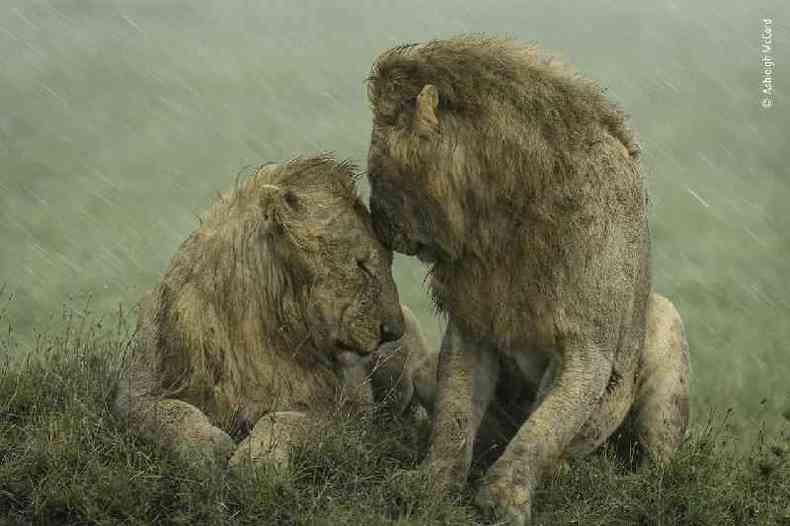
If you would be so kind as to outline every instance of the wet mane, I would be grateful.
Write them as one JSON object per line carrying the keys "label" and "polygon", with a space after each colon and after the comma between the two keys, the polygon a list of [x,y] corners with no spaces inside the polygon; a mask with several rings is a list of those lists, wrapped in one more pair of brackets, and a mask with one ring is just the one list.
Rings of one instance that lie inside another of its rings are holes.
{"label": "wet mane", "polygon": [[[306,209],[297,221],[310,221],[309,211],[315,206],[346,207],[367,213],[356,191],[357,171],[352,163],[335,161],[330,154],[315,157],[299,158],[274,166],[267,164],[259,166],[253,175],[238,181],[234,189],[218,197],[199,226],[179,248],[157,291],[156,344],[161,353],[160,374],[167,389],[192,399],[216,396],[205,391],[224,382],[231,391],[225,395],[230,401],[258,382],[270,389],[298,390],[306,388],[293,383],[298,378],[307,386],[320,384],[318,379],[307,380],[312,371],[321,358],[314,347],[304,320],[303,288],[305,279],[291,264],[293,252],[300,250],[299,241],[290,234],[292,218],[282,211],[284,201]],[[278,397],[264,388],[259,394],[262,399]],[[286,372],[300,367],[307,371],[298,374]]]}
{"label": "wet mane", "polygon": [[[580,132],[596,124],[603,124],[635,157],[639,150],[636,137],[626,124],[626,114],[607,98],[597,83],[583,77],[557,58],[542,51],[534,44],[523,44],[511,39],[476,35],[464,35],[446,40],[433,40],[423,44],[408,44],[396,47],[380,55],[373,66],[368,81],[368,98],[378,116],[387,119],[413,104],[413,100],[425,84],[434,84],[440,93],[439,110],[455,112],[474,122],[496,117],[491,111],[493,102],[507,101],[509,108],[531,121],[545,124],[542,130],[548,142],[566,147],[577,144]],[[481,127],[491,123],[479,122]]]}

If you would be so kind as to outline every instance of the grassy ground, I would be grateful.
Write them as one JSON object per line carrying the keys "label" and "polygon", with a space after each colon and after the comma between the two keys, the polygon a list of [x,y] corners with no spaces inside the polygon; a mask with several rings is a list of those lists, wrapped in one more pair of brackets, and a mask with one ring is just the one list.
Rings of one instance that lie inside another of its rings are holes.
{"label": "grassy ground", "polygon": [[[0,524],[285,524],[324,525],[351,524],[449,525],[490,524],[471,507],[469,495],[448,499],[435,493],[427,475],[403,476],[403,470],[416,469],[425,450],[425,434],[413,432],[371,410],[359,413],[338,412],[331,425],[323,425],[292,450],[294,470],[283,474],[263,469],[230,472],[219,466],[187,464],[160,448],[136,439],[109,410],[118,369],[133,337],[119,314],[117,322],[108,323],[83,312],[66,312],[64,331],[39,337],[36,350],[18,363],[0,365]],[[573,465],[569,472],[545,482],[537,496],[536,524],[555,525],[790,525],[790,451],[787,432],[763,433],[744,451],[725,413],[699,419],[673,463],[662,471],[648,466],[630,472],[606,451]],[[7,351],[14,343],[5,337],[0,345]]]}

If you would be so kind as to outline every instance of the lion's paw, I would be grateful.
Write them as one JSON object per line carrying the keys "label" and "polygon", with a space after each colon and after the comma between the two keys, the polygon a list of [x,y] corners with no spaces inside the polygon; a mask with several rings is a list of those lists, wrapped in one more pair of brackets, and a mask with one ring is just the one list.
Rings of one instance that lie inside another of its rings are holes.
{"label": "lion's paw", "polygon": [[248,463],[255,464],[267,464],[278,470],[287,470],[290,465],[290,451],[294,438],[300,427],[305,421],[305,414],[297,412],[277,412],[265,416],[261,418],[247,437],[239,444],[229,462],[231,467]]}
{"label": "lion's paw", "polygon": [[236,446],[234,442],[229,435],[220,429],[210,424],[201,422],[184,428],[179,439],[173,441],[173,448],[176,455],[183,461],[189,463],[195,462],[207,465],[224,464],[231,456]]}
{"label": "lion's paw", "polygon": [[509,487],[502,483],[493,482],[484,485],[479,489],[475,498],[475,504],[482,512],[495,518],[499,524],[505,524],[509,526],[526,526],[531,524],[531,508],[529,500],[515,499],[520,490],[513,487]]}

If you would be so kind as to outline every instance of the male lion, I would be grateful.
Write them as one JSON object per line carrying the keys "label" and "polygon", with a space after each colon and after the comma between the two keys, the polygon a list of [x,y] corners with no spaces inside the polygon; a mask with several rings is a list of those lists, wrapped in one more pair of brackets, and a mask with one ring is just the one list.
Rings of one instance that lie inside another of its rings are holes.
{"label": "male lion", "polygon": [[[519,525],[530,520],[533,494],[539,479],[565,456],[580,456],[598,447],[626,421],[641,448],[660,461],[666,459],[678,445],[687,425],[687,355],[681,320],[669,301],[651,294],[646,189],[638,166],[638,147],[621,111],[608,101],[597,86],[535,50],[509,40],[466,36],[397,47],[378,56],[367,82],[374,117],[368,165],[374,228],[387,247],[430,263],[430,288],[438,309],[448,314],[448,322],[440,353],[430,464],[437,480],[446,486],[463,484],[468,474],[474,442],[488,407],[521,406],[522,422],[500,457],[486,473],[476,502]],[[648,309],[653,317],[655,348],[644,348]]]}
{"label": "male lion", "polygon": [[[421,360],[427,357],[423,338],[414,316],[400,304],[391,272],[392,255],[376,240],[367,210],[356,194],[353,166],[323,156],[263,166],[234,192],[221,196],[209,211],[207,220],[180,246],[159,286],[144,299],[138,318],[139,345],[119,386],[114,412],[128,418],[141,434],[186,454],[199,453],[236,463],[246,458],[285,465],[289,437],[305,415],[326,416],[339,396],[367,402],[373,389],[382,394],[395,389],[400,409],[409,404],[415,391],[411,378],[425,378]],[[256,421],[254,429],[238,448],[229,434],[240,430],[243,436]],[[388,341],[385,359],[375,359],[378,348]],[[418,386],[417,397],[431,388]]]}

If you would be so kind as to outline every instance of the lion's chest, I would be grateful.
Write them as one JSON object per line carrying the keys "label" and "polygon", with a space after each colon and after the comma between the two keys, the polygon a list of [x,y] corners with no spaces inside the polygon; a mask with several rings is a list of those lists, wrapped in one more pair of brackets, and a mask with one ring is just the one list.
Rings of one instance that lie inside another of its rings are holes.
{"label": "lion's chest", "polygon": [[550,293],[554,288],[546,284],[547,280],[537,275],[530,265],[523,265],[517,272],[504,268],[500,270],[473,266],[464,272],[434,273],[430,284],[434,295],[450,316],[461,321],[473,333],[488,339],[501,349],[518,349],[518,353],[533,350],[543,352],[556,346],[556,324],[558,303]]}
{"label": "lion's chest", "polygon": [[299,411],[313,413],[328,413],[339,400],[354,401],[367,401],[372,399],[372,391],[369,385],[357,380],[361,373],[355,375],[343,374],[326,367],[308,367],[269,356],[270,359],[246,363],[244,367],[234,367],[210,390],[216,414],[223,416],[239,413],[252,422],[269,413],[279,411]]}

